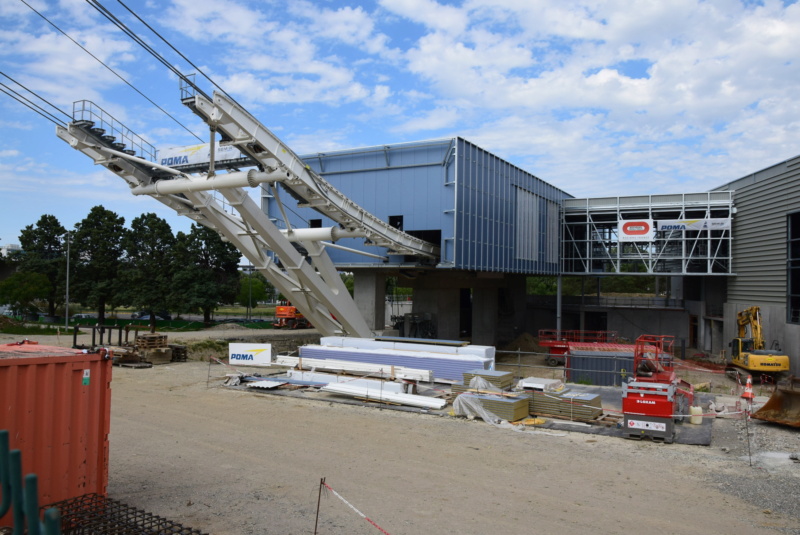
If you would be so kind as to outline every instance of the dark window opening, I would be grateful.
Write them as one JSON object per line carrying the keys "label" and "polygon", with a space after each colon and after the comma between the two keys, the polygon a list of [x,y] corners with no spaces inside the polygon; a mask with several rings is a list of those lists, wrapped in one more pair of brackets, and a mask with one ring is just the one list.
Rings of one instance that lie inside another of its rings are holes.
{"label": "dark window opening", "polygon": [[403,230],[403,216],[401,215],[396,215],[394,216],[389,216],[389,225],[400,230]]}
{"label": "dark window opening", "polygon": [[322,228],[322,219],[310,219],[309,222],[309,227],[312,228]]}
{"label": "dark window opening", "polygon": [[787,265],[787,323],[800,324],[800,212],[788,214],[787,223],[787,256],[788,260]]}

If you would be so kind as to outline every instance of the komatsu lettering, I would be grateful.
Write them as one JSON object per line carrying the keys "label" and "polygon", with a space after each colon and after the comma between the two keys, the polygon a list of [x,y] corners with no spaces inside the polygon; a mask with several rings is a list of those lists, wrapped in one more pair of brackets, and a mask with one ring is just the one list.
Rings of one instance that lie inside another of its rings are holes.
{"label": "komatsu lettering", "polygon": [[231,360],[246,360],[253,361],[254,359],[253,355],[249,354],[231,354],[230,357]]}
{"label": "komatsu lettering", "polygon": [[161,165],[169,166],[178,165],[183,165],[189,163],[188,156],[184,155],[183,156],[179,156],[164,158],[161,161]]}

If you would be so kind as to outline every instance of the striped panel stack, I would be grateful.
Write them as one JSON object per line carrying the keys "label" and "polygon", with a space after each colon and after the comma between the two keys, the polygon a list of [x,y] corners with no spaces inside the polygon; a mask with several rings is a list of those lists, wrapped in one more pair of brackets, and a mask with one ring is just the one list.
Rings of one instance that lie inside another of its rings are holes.
{"label": "striped panel stack", "polygon": [[330,359],[364,363],[381,364],[387,366],[387,370],[392,366],[405,367],[432,371],[434,376],[435,380],[456,381],[460,380],[465,372],[476,369],[491,369],[494,364],[493,359],[471,354],[440,353],[428,350],[419,350],[415,351],[377,348],[369,348],[337,347],[313,345],[306,345],[299,348],[301,358]]}
{"label": "striped panel stack", "polygon": [[481,404],[484,409],[507,421],[516,421],[528,417],[529,403],[528,397],[516,397],[500,396],[477,394],[470,394],[479,399]]}
{"label": "striped panel stack", "polygon": [[509,390],[513,385],[513,373],[491,370],[473,369],[463,373],[463,384],[452,384],[452,393],[457,394],[470,391],[469,385],[472,379],[477,376],[484,379],[493,386],[504,391]]}
{"label": "striped panel stack", "polygon": [[602,414],[601,397],[596,394],[583,393],[566,390],[558,393],[533,391],[529,401],[529,410],[531,415],[546,416],[564,419],[587,421],[594,420]]}

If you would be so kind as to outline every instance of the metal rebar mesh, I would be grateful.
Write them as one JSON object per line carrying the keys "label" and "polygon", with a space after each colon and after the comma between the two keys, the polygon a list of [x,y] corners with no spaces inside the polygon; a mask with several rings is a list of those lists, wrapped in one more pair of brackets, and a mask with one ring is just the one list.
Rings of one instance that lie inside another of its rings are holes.
{"label": "metal rebar mesh", "polygon": [[198,530],[189,528],[147,512],[126,505],[118,501],[100,496],[96,494],[87,494],[82,496],[49,505],[43,508],[55,507],[59,509],[61,517],[62,535],[208,535]]}

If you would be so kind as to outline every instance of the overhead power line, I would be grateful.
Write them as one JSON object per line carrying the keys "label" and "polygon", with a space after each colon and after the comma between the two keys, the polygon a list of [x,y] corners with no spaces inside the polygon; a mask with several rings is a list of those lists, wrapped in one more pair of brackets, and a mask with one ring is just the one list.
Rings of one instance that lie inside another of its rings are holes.
{"label": "overhead power line", "polygon": [[[148,52],[163,65],[196,91],[205,97],[210,99],[210,97],[206,94],[187,76],[174,66],[139,36],[135,31],[130,28],[97,0],[85,0],[119,29]],[[142,21],[152,32],[152,28]],[[136,14],[132,12],[137,19],[141,20]]]}
{"label": "overhead power line", "polygon": [[[14,89],[5,84],[0,81],[0,87],[2,91],[11,97],[55,124],[65,126],[66,121],[60,119],[52,113],[23,95]],[[45,99],[35,92],[1,71],[0,74],[14,83],[32,95],[45,103],[58,112],[71,119],[70,115]]]}
{"label": "overhead power line", "polygon": [[19,0],[35,13],[38,15],[59,32],[88,54],[141,96],[189,133],[203,143],[205,141],[196,134],[147,96],[127,80],[74,39],[68,34],[62,30],[45,16],[34,8],[24,0]]}
{"label": "overhead power line", "polygon": [[216,88],[227,97],[237,104],[239,103],[220,86],[212,79],[199,67],[190,60],[176,48],[165,38],[145,21],[135,12],[125,4],[122,0],[117,1],[127,10],[168,46],[183,59],[212,84]]}

